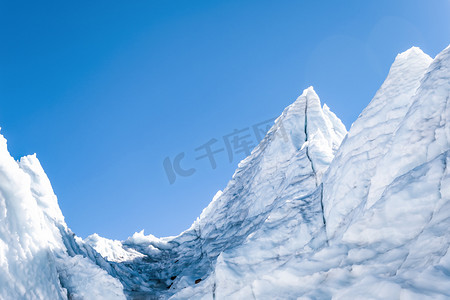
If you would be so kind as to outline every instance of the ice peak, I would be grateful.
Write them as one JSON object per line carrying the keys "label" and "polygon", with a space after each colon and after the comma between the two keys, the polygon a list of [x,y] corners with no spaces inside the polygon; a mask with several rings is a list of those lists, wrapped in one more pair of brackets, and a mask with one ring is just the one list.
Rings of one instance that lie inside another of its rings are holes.
{"label": "ice peak", "polygon": [[309,93],[311,93],[316,94],[316,93],[313,86],[310,86],[304,90],[303,93],[307,95]]}
{"label": "ice peak", "polygon": [[413,46],[407,50],[397,55],[395,60],[396,62],[400,60],[407,60],[415,58],[420,58],[432,61],[432,58],[421,50],[419,47]]}
{"label": "ice peak", "polygon": [[312,86],[309,87],[305,89],[304,89],[302,93],[290,107],[303,106],[306,104],[307,106],[314,105],[319,105],[320,107],[320,101],[319,97]]}
{"label": "ice peak", "polygon": [[309,86],[308,88],[304,89],[300,97],[304,97],[308,99],[319,99],[319,98],[313,87],[314,86]]}

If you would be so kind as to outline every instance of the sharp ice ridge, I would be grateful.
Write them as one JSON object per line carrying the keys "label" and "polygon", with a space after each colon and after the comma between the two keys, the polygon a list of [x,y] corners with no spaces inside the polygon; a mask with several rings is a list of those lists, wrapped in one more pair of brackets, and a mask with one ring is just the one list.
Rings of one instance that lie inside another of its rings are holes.
{"label": "sharp ice ridge", "polygon": [[[127,298],[188,299],[263,299],[321,298],[352,299],[359,298],[382,299],[450,299],[448,271],[450,267],[450,175],[447,165],[450,155],[449,107],[450,81],[450,49],[448,47],[433,60],[416,47],[397,56],[384,83],[368,106],[355,122],[348,133],[342,123],[325,104],[322,108],[311,86],[291,105],[285,109],[263,140],[239,166],[226,188],[218,193],[190,228],[178,236],[159,239],[142,231],[121,242],[93,236],[83,240],[72,233],[65,223],[49,181],[35,155],[15,161],[7,151],[6,140],[0,135],[0,269],[0,299],[123,299]],[[287,134],[280,138],[281,129],[286,129]]]}

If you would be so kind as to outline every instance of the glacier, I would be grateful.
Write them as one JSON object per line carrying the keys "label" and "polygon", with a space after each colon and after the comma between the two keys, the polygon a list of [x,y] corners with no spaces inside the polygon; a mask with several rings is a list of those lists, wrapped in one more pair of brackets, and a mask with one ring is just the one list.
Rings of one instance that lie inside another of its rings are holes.
{"label": "glacier", "polygon": [[339,119],[319,97],[312,87],[307,88],[293,103],[285,109],[261,142],[239,165],[227,186],[216,194],[210,203],[188,229],[177,236],[160,238],[137,232],[124,241],[111,240],[94,234],[84,239],[76,236],[66,224],[49,180],[35,154],[15,161],[7,150],[6,139],[0,135],[0,299],[450,299],[450,173],[448,167],[450,160],[450,48],[446,48],[433,59],[415,46],[396,57],[382,86],[348,131]]}

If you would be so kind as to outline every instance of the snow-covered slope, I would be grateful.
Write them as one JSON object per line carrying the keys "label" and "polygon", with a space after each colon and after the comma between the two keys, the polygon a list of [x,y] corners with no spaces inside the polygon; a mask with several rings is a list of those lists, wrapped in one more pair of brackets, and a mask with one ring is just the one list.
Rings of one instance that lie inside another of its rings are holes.
{"label": "snow-covered slope", "polygon": [[352,215],[358,212],[361,205],[366,200],[369,190],[374,188],[373,183],[373,177],[376,172],[376,167],[386,154],[394,138],[394,134],[399,124],[403,120],[413,101],[413,97],[423,77],[432,61],[430,57],[414,46],[407,51],[398,55],[395,60],[385,81],[372,100],[352,126],[327,175],[324,185],[324,195],[325,217],[327,221],[327,233],[331,238],[338,231],[343,232],[346,228],[347,222],[352,219]]}
{"label": "snow-covered slope", "polygon": [[[434,61],[418,48],[413,48],[397,56],[386,80],[372,101],[353,125],[323,179],[322,199],[323,211],[305,205],[306,212],[297,206],[284,205],[282,213],[275,215],[279,222],[268,230],[263,227],[243,244],[223,252],[219,257],[214,270],[215,277],[207,282],[179,291],[173,299],[212,299],[209,286],[215,287],[215,299],[293,299],[301,296],[314,299],[343,298],[407,299],[448,298],[450,279],[448,249],[450,242],[448,230],[450,223],[449,175],[447,167],[450,132],[446,121],[450,110],[446,107],[450,94],[450,49],[444,50]],[[309,232],[301,228],[318,224],[317,220],[303,218],[316,212],[322,212],[327,235],[321,239],[320,230],[315,232],[314,242],[301,243],[309,238]],[[276,243],[280,237],[286,237],[282,246],[295,246],[281,254]],[[269,255],[260,249],[266,245]]]}
{"label": "snow-covered slope", "polygon": [[10,299],[115,299],[128,297],[134,299],[444,299],[450,298],[450,230],[450,174],[447,166],[450,161],[450,46],[433,59],[414,47],[396,57],[385,81],[373,99],[352,126],[348,133],[340,121],[319,98],[311,86],[293,104],[287,107],[263,140],[239,166],[226,188],[218,193],[190,228],[176,237],[159,238],[139,232],[124,241],[113,241],[94,234],[82,242],[67,228],[48,179],[35,156],[24,157],[16,163],[7,152],[5,139],[0,140],[0,297]]}
{"label": "snow-covered slope", "polygon": [[88,249],[92,249],[81,241],[76,241],[74,236],[67,227],[48,179],[35,155],[24,157],[17,163],[7,151],[6,140],[0,135],[0,293],[0,299],[124,299],[123,287],[119,281],[111,276],[85,255],[77,243]]}
{"label": "snow-covered slope", "polygon": [[[159,295],[173,294],[179,290],[195,286],[195,281],[214,280],[211,274],[215,267],[217,258],[226,250],[231,249],[255,239],[261,249],[258,255],[252,254],[246,258],[269,264],[280,255],[288,255],[295,249],[315,240],[324,240],[324,233],[320,192],[318,188],[323,174],[332,160],[335,152],[346,133],[345,127],[340,121],[325,105],[323,110],[318,97],[311,86],[291,105],[287,107],[259,146],[254,149],[251,155],[240,163],[239,167],[223,192],[219,192],[190,228],[177,237],[160,239],[138,233],[123,243],[123,249],[117,251],[122,254],[125,250],[130,255],[128,260],[114,258],[112,265],[116,270],[130,295],[140,295],[150,292]],[[110,256],[111,248],[118,246],[94,236],[86,239],[94,248],[105,256]],[[271,230],[276,223],[287,227],[286,231],[268,244],[257,238],[264,231]],[[132,257],[132,252],[145,254],[145,257]],[[289,227],[284,217],[289,217],[292,224]],[[214,289],[214,283],[208,285],[211,294]],[[288,239],[294,234],[301,239]],[[293,242],[288,246],[287,241]]]}

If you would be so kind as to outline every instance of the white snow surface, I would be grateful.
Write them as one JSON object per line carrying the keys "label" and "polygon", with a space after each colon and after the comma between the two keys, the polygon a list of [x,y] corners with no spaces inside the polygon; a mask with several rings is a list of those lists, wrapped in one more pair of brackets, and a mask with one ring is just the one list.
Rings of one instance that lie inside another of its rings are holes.
{"label": "white snow surface", "polygon": [[22,157],[18,163],[12,158],[7,149],[6,141],[0,134],[0,299],[125,299],[122,285],[119,280],[111,276],[84,253],[79,246],[91,249],[81,241],[77,242],[74,236],[67,227],[48,179],[35,155]]}
{"label": "white snow surface", "polygon": [[415,47],[397,56],[385,81],[370,103],[347,132],[341,121],[320,100],[312,87],[306,89],[296,101],[285,109],[263,140],[239,166],[228,185],[216,195],[189,229],[174,237],[159,238],[139,232],[124,241],[109,240],[95,234],[82,241],[68,229],[48,179],[35,155],[25,157],[16,162],[7,151],[5,138],[0,138],[0,291],[0,299],[197,299],[450,299],[450,172],[447,167],[450,161],[450,46],[433,59]]}
{"label": "white snow surface", "polygon": [[[340,148],[333,163],[330,167],[324,182],[324,195],[325,217],[327,221],[327,233],[331,237],[339,230],[345,230],[346,222],[352,219],[349,215],[356,213],[363,202],[367,200],[368,191],[374,189],[374,176],[376,172],[377,166],[389,151],[389,146],[393,141],[395,132],[405,116],[413,102],[412,98],[420,84],[423,77],[432,61],[430,57],[414,46],[407,51],[398,55],[393,64],[385,81],[372,100],[351,127],[345,141]],[[381,168],[381,173],[391,170],[389,166]],[[401,150],[399,156],[404,155]],[[385,188],[382,184],[381,189]]]}

